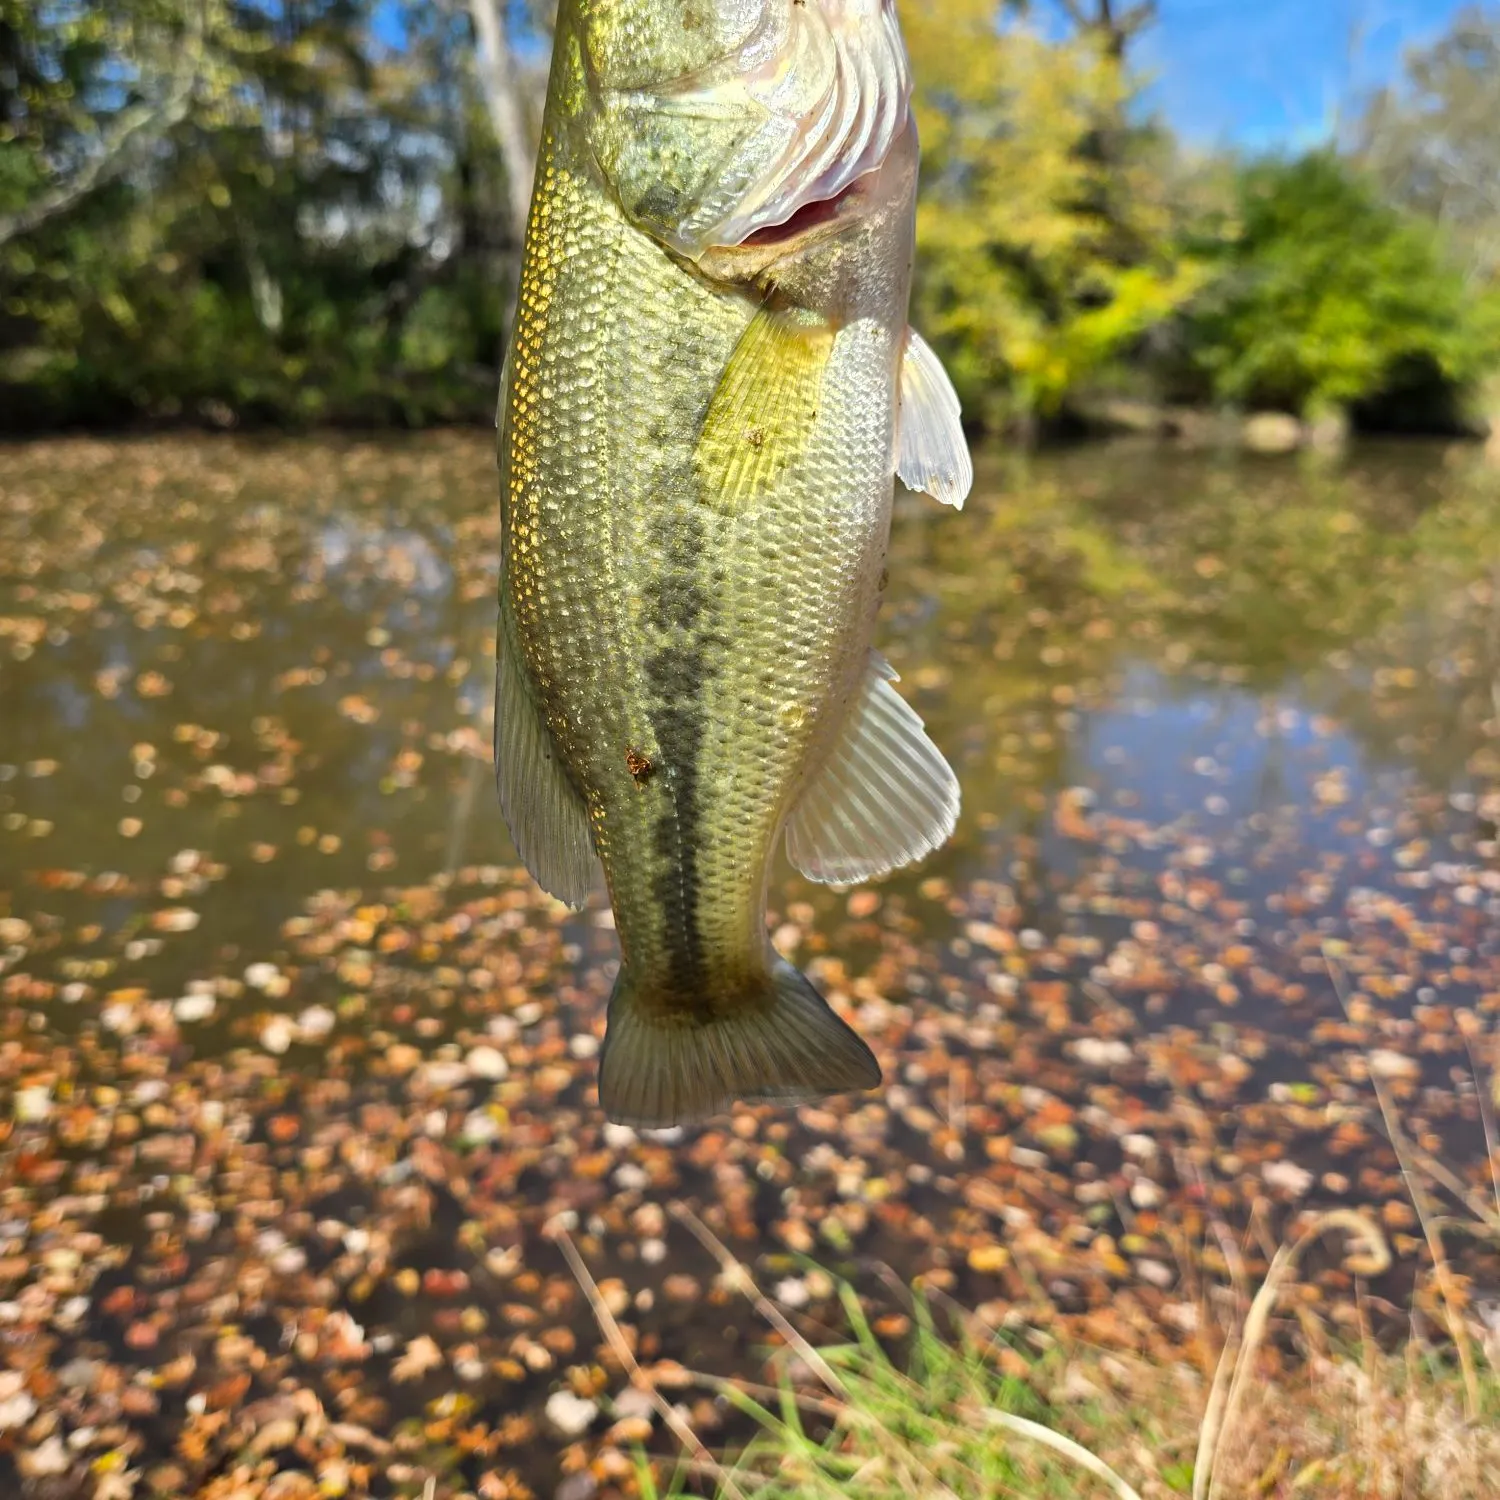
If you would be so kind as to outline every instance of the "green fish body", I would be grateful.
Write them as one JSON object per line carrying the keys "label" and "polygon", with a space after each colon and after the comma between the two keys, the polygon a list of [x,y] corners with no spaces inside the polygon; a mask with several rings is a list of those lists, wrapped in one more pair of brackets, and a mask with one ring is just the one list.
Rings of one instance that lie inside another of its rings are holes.
{"label": "green fish body", "polygon": [[924,855],[950,835],[959,809],[956,780],[870,647],[883,583],[894,476],[960,504],[971,477],[951,385],[906,323],[918,158],[899,35],[887,0],[563,0],[499,425],[503,527],[496,732],[500,800],[519,852],[544,889],[578,906],[603,866],[622,954],[601,1064],[600,1101],[611,1119],[652,1127],[703,1118],[739,1099],[797,1100],[877,1085],[872,1053],[771,945],[765,915],[769,869],[779,839],[811,879],[854,884]]}

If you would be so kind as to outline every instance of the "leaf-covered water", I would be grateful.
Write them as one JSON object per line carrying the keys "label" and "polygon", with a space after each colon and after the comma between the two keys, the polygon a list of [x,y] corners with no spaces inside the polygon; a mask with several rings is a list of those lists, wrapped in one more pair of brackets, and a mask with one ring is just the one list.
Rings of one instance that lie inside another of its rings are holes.
{"label": "leaf-covered water", "polygon": [[[487,764],[497,525],[492,454],[483,435],[382,441],[63,441],[0,449],[0,1088],[14,1118],[0,1144],[0,1333],[24,1387],[0,1393],[0,1463],[139,1468],[150,1493],[184,1493],[248,1451],[269,1475],[340,1468],[355,1493],[549,1486],[586,1466],[607,1492],[647,1416],[610,1405],[625,1386],[543,1229],[564,1212],[646,1365],[675,1380],[678,1364],[753,1376],[760,1339],[663,1209],[684,1197],[799,1310],[837,1321],[831,1286],[797,1254],[867,1277],[877,1261],[925,1279],[992,1320],[1047,1314],[1097,1343],[1179,1355],[1195,1344],[1196,1276],[1215,1276],[1214,1223],[1242,1232],[1248,1264],[1307,1206],[1370,1205],[1391,1234],[1403,1297],[1425,1255],[1367,1079],[1387,1081],[1418,1149],[1448,1166],[1450,1210],[1496,1217],[1479,1109],[1500,1061],[1500,478],[1466,448],[1372,447],[1341,461],[1224,460],[1121,445],[1026,459],[989,453],[966,513],[900,498],[880,640],[965,786],[960,834],[923,867],[856,893],[816,889],[783,870],[773,894],[775,939],[872,1040],[888,1075],[881,1094],[800,1111],[742,1110],[729,1122],[649,1141],[601,1127],[592,1085],[615,949],[604,905],[569,917],[515,869]],[[571,1439],[547,1424],[546,1399],[565,1388],[594,1413]],[[1465,1262],[1481,1314],[1500,1288],[1500,1260],[1478,1250]],[[1306,1274],[1335,1316],[1353,1281],[1333,1258]],[[688,1390],[707,1439],[724,1411]]]}

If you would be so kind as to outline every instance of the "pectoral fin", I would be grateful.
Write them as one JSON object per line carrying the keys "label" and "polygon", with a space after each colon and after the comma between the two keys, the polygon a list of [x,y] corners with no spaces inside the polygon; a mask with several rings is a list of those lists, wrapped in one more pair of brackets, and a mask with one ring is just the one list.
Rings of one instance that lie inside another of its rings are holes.
{"label": "pectoral fin", "polygon": [[953,771],[926,733],[921,719],[890,685],[897,675],[878,653],[872,651],[862,693],[851,707],[838,744],[799,797],[787,825],[787,851],[792,864],[809,879],[830,884],[857,884],[910,863],[943,845],[956,826],[961,794]]}
{"label": "pectoral fin", "polygon": [[908,328],[900,376],[898,423],[897,475],[909,489],[926,492],[945,504],[961,509],[973,482],[973,467],[961,421],[961,409],[958,397],[938,357],[915,330]]}
{"label": "pectoral fin", "polygon": [[735,348],[709,406],[695,456],[707,503],[733,513],[754,502],[804,449],[816,423],[824,373],[834,342],[834,331],[823,317],[794,308],[773,308],[767,304],[758,311]]}
{"label": "pectoral fin", "polygon": [[503,591],[498,647],[494,742],[497,783],[502,811],[519,855],[540,887],[575,909],[583,905],[596,880],[597,864],[586,805],[573,783],[528,688],[517,648],[513,642]]}

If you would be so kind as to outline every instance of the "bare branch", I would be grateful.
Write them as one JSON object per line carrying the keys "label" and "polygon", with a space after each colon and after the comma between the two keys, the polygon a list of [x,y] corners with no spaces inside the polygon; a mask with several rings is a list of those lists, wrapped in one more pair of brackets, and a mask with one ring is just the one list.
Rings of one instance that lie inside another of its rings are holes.
{"label": "bare branch", "polygon": [[535,158],[522,105],[520,79],[498,0],[466,0],[478,46],[478,74],[489,118],[504,161],[512,231],[518,243],[523,239],[528,217]]}
{"label": "bare branch", "polygon": [[165,134],[185,117],[199,76],[205,25],[202,7],[193,9],[186,44],[162,98],[124,108],[115,118],[97,153],[69,178],[58,183],[16,212],[0,216],[0,245],[36,229],[53,218],[63,214],[125,170],[138,153]]}
{"label": "bare branch", "polygon": [[1158,13],[1157,0],[1140,0],[1118,12],[1114,0],[1093,0],[1092,6],[1085,5],[1084,0],[1058,0],[1064,11],[1080,32],[1094,33],[1102,38],[1110,56],[1122,58],[1128,44],[1137,34],[1155,21]]}

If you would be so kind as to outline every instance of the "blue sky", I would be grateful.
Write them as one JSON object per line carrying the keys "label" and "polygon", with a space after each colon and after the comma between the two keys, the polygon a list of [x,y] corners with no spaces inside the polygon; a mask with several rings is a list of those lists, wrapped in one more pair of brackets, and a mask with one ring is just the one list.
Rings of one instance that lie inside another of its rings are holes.
{"label": "blue sky", "polygon": [[[1363,96],[1399,74],[1403,51],[1439,37],[1457,14],[1477,0],[1158,0],[1160,20],[1139,39],[1132,57],[1153,81],[1149,99],[1189,143],[1202,146],[1234,144],[1251,150],[1306,147],[1326,139],[1339,110],[1354,110]],[[390,0],[377,12],[376,33],[388,42],[399,46],[402,34],[397,0]],[[1050,17],[1044,0],[1032,13],[1055,24],[1061,8],[1053,1]],[[1500,0],[1481,0],[1483,8],[1500,8]]]}
{"label": "blue sky", "polygon": [[1160,0],[1160,22],[1138,42],[1135,62],[1155,79],[1151,99],[1186,139],[1198,145],[1233,143],[1252,149],[1306,146],[1325,139],[1341,105],[1347,111],[1364,93],[1397,75],[1405,48],[1435,39],[1471,0]]}

